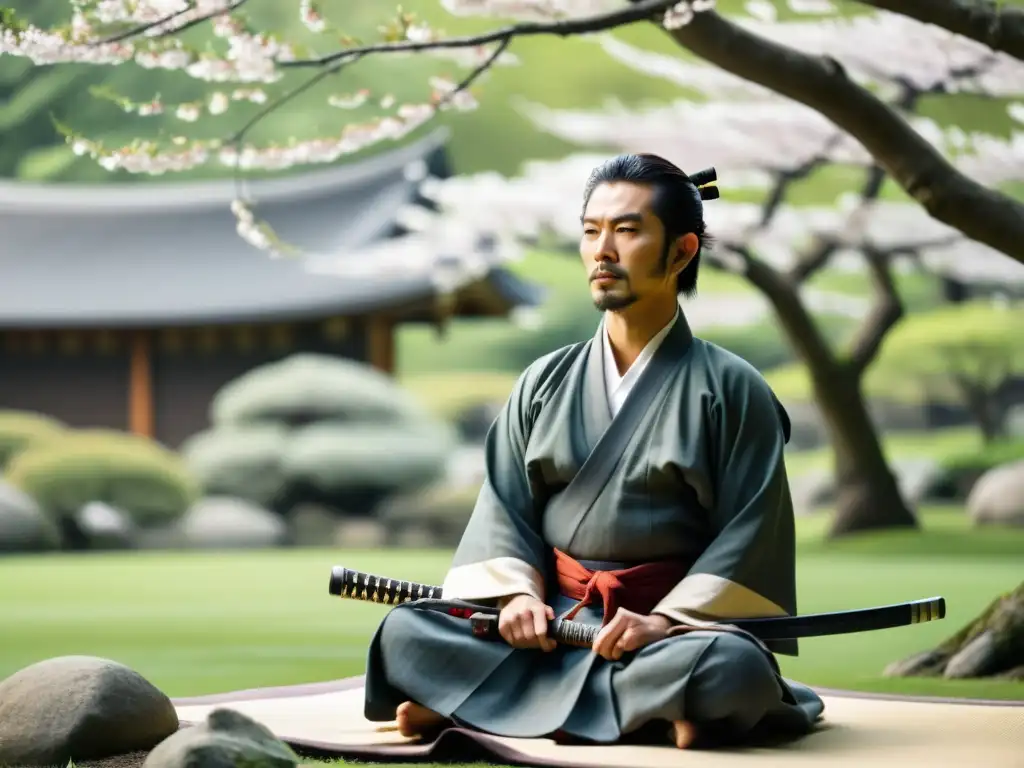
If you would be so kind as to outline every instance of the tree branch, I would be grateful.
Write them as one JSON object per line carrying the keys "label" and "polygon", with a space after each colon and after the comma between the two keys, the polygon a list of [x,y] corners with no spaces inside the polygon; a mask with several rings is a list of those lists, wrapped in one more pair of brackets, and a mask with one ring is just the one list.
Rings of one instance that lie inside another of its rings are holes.
{"label": "tree branch", "polygon": [[1010,6],[1005,2],[986,0],[860,0],[863,4],[902,15],[924,23],[929,23],[978,42],[995,50],[1024,61],[1024,9]]}
{"label": "tree branch", "polygon": [[[141,24],[109,37],[92,41],[89,45],[96,46],[104,46],[139,36],[153,29],[170,23],[182,16],[186,16],[195,10],[195,0],[189,0],[185,8],[168,14],[156,20]],[[229,14],[246,4],[249,0],[234,0],[227,5],[217,10],[201,14],[189,19],[180,25],[156,33],[151,37],[158,38],[179,34],[218,16]]]}
{"label": "tree branch", "polygon": [[276,64],[282,68],[320,67],[348,57],[380,53],[413,52],[427,50],[469,48],[524,37],[551,35],[563,37],[595,33],[621,27],[639,21],[652,21],[660,14],[677,4],[680,0],[642,0],[627,7],[614,11],[577,18],[550,22],[523,22],[509,25],[480,34],[421,41],[405,40],[350,47],[318,58],[281,61]]}
{"label": "tree branch", "polygon": [[[788,277],[795,285],[800,285],[825,266],[831,257],[839,247],[839,243],[836,238],[818,237],[813,244],[798,255],[793,266],[788,273]],[[859,193],[860,200],[858,210],[877,199],[880,194],[886,175],[884,169],[877,165],[873,165],[868,172],[867,178]],[[858,215],[856,211],[850,217]],[[910,97],[904,96],[905,101]]]}
{"label": "tree branch", "polygon": [[794,349],[807,366],[812,375],[835,366],[836,360],[827,341],[822,335],[813,318],[806,308],[795,285],[788,280],[785,275],[754,255],[747,246],[725,244],[726,248],[743,262],[743,276],[753,284],[771,303],[782,326]]}
{"label": "tree branch", "polygon": [[788,278],[794,285],[800,285],[824,267],[838,248],[838,244],[834,239],[818,237],[812,245],[801,252],[797,257],[793,265],[787,273]]}
{"label": "tree branch", "polygon": [[904,315],[903,303],[894,283],[889,266],[890,254],[870,248],[864,248],[863,253],[869,267],[869,272],[876,295],[876,303],[856,332],[849,357],[849,365],[853,375],[860,377],[876,356],[886,335]]}
{"label": "tree branch", "polygon": [[980,184],[959,171],[893,109],[847,77],[839,63],[829,57],[815,57],[769,41],[747,31],[711,11],[697,13],[688,25],[669,32],[676,42],[699,57],[727,71],[815,109],[859,141],[894,180],[935,219],[957,229],[969,237],[1024,263],[1024,204]]}

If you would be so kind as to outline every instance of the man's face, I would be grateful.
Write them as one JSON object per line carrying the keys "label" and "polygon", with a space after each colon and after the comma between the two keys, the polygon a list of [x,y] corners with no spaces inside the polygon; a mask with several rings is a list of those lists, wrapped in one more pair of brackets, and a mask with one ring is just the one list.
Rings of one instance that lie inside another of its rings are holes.
{"label": "man's face", "polygon": [[600,310],[621,310],[652,294],[668,292],[676,295],[676,276],[686,264],[684,260],[681,265],[670,263],[668,270],[663,263],[664,245],[664,226],[651,210],[653,191],[649,186],[622,182],[599,184],[592,193],[583,218],[580,252],[589,280],[595,306]]}

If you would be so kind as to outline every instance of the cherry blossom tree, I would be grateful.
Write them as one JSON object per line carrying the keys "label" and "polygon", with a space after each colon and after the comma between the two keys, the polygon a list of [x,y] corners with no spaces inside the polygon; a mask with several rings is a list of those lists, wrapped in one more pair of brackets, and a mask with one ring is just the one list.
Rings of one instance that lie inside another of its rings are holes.
{"label": "cherry blossom tree", "polygon": [[[0,21],[0,55],[24,56],[41,65],[78,62],[112,66],[131,62],[146,68],[179,71],[190,77],[226,86],[207,103],[120,102],[126,110],[141,116],[171,109],[185,122],[223,111],[233,101],[267,102],[253,122],[344,68],[373,56],[441,55],[468,69],[463,78],[431,78],[421,100],[399,104],[385,94],[351,93],[332,101],[339,106],[360,104],[372,96],[385,114],[371,121],[348,123],[339,135],[259,147],[245,142],[247,130],[218,141],[174,137],[167,148],[143,139],[115,150],[66,128],[75,151],[95,157],[103,166],[143,173],[169,173],[216,161],[235,169],[279,169],[303,163],[328,162],[381,141],[401,139],[445,109],[471,109],[476,103],[469,91],[492,66],[509,60],[509,46],[518,37],[587,35],[638,23],[653,23],[664,29],[680,46],[716,68],[816,111],[851,137],[930,216],[1024,263],[1024,204],[970,174],[907,122],[908,105],[887,98],[875,85],[884,80],[897,89],[908,83],[920,94],[936,60],[971,70],[986,61],[986,88],[1020,81],[1024,13],[982,0],[881,0],[861,3],[876,9],[866,16],[838,19],[829,0],[788,0],[789,11],[816,16],[809,22],[777,22],[775,5],[765,0],[747,2],[744,14],[728,17],[715,11],[715,0],[441,0],[442,7],[453,15],[496,17],[514,22],[476,35],[447,36],[404,12],[384,24],[378,42],[355,41],[341,32],[312,0],[297,0],[298,13],[323,50],[309,53],[293,42],[250,27],[239,14],[251,0],[70,0],[71,22],[57,29],[42,29],[8,11]],[[240,233],[261,248],[285,250],[268,223],[257,220],[250,201],[239,199],[234,206]],[[187,31],[207,22],[221,42],[219,50],[199,50],[182,41]],[[312,70],[308,82],[281,95],[267,96],[288,72]],[[909,58],[918,63],[912,73],[906,68]]]}
{"label": "cherry blossom tree", "polygon": [[[872,528],[916,525],[886,459],[863,397],[862,380],[886,336],[905,314],[893,277],[894,262],[903,258],[943,272],[962,262],[973,276],[989,275],[1024,282],[1024,266],[935,219],[914,203],[880,200],[886,173],[856,140],[814,110],[715,69],[636,49],[611,36],[594,40],[624,64],[700,92],[709,99],[632,110],[611,102],[601,111],[567,111],[523,103],[522,109],[538,127],[577,144],[627,152],[656,151],[689,170],[703,168],[713,157],[727,195],[734,186],[746,188],[759,202],[738,203],[719,200],[706,206],[707,224],[718,245],[706,256],[714,267],[743,275],[768,299],[795,352],[805,365],[835,453],[837,512],[830,532],[835,535]],[[506,181],[492,175],[451,179],[432,190],[444,212],[471,227],[489,226],[509,237],[536,238],[546,231],[568,242],[578,239],[579,191],[599,158],[580,154],[559,163],[529,163],[519,178]],[[814,319],[806,298],[806,281],[835,260],[859,260],[874,285],[874,305],[865,315],[847,350],[832,349]],[[1001,96],[1003,58],[966,59],[954,55],[945,67],[910,67],[904,75],[875,73],[881,84],[890,86],[890,97],[909,111],[925,93],[971,90],[985,96]],[[909,118],[918,134],[952,152],[979,177],[988,181],[1024,179],[1018,165],[1008,162],[1015,146],[992,137],[941,128],[931,120]],[[860,170],[863,183],[833,203],[811,207],[786,204],[791,186],[823,167],[839,165]]]}

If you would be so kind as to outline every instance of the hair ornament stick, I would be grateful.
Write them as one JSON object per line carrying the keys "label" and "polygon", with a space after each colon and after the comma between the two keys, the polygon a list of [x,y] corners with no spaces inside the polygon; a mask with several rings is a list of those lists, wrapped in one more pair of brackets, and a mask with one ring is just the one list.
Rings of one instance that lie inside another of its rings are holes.
{"label": "hair ornament stick", "polygon": [[711,200],[720,198],[720,192],[717,186],[712,186],[717,179],[717,171],[713,166],[690,175],[689,177],[692,183],[697,187],[702,201]]}

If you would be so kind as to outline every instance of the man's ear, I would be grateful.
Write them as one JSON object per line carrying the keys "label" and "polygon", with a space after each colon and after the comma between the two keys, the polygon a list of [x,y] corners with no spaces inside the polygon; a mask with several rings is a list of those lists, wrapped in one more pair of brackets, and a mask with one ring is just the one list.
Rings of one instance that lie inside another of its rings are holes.
{"label": "man's ear", "polygon": [[675,255],[672,267],[673,271],[677,273],[682,271],[692,260],[699,249],[699,239],[697,235],[693,233],[687,233],[675,239]]}

